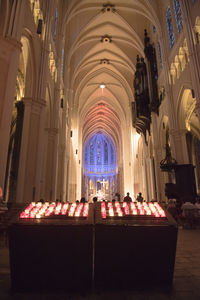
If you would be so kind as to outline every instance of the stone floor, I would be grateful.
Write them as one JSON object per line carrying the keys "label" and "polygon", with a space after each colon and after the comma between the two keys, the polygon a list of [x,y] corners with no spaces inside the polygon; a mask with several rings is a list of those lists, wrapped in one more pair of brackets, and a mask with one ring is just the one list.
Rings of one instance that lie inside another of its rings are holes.
{"label": "stone floor", "polygon": [[12,295],[10,292],[10,279],[9,261],[8,248],[1,244],[0,247],[0,300],[31,300],[35,299],[40,300],[44,300],[48,299],[53,300],[61,299],[80,300],[119,300],[163,300],[167,299],[182,300],[200,300],[200,229],[195,229],[191,230],[187,229],[179,229],[174,278],[172,289],[166,290],[159,289],[153,290],[147,290],[143,291],[139,290],[129,291],[110,291],[98,293],[92,292],[85,295],[75,294],[67,294],[63,295],[59,294],[45,294],[41,295],[37,294],[18,294]]}

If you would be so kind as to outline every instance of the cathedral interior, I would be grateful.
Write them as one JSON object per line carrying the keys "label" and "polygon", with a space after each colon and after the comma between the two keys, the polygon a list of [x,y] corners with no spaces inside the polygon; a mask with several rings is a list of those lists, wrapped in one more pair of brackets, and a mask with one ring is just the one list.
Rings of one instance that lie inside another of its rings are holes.
{"label": "cathedral interior", "polygon": [[200,192],[200,24],[200,0],[12,0],[0,0],[0,170],[1,206],[9,209],[22,208],[27,204],[42,199],[48,201],[75,202],[83,197],[90,203],[95,196],[100,200],[112,200],[117,193],[123,199],[128,192],[134,201],[140,192],[147,202],[167,203],[169,199],[177,199],[182,202],[189,200],[193,203]]}
{"label": "cathedral interior", "polygon": [[[146,1],[81,1],[62,1],[28,0],[26,1],[1,1],[0,11],[1,15],[1,47],[0,148],[1,165],[0,172],[0,185],[3,191],[3,200],[11,206],[19,206],[24,203],[41,199],[49,200],[76,201],[85,196],[89,202],[95,195],[102,199],[112,199],[117,192],[124,197],[128,191],[134,200],[140,191],[147,201],[155,200],[163,202],[167,200],[165,190],[166,184],[176,185],[176,175],[173,168],[174,164],[188,166],[192,179],[190,183],[193,187],[186,194],[198,194],[200,187],[200,134],[199,127],[200,111],[199,62],[200,28],[199,1]],[[169,193],[180,193],[174,185]]]}

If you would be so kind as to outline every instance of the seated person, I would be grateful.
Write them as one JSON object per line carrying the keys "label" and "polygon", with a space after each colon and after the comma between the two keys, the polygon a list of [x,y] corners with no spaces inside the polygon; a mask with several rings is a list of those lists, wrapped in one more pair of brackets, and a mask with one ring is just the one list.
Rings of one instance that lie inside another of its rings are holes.
{"label": "seated person", "polygon": [[187,201],[182,205],[181,210],[182,208],[182,214],[184,218],[185,222],[184,222],[183,226],[189,226],[190,228],[194,228],[196,225],[197,209],[194,204],[188,201]]}
{"label": "seated person", "polygon": [[186,216],[186,213],[191,212],[191,214],[194,214],[196,210],[196,208],[194,204],[188,201],[186,201],[182,206],[181,208],[183,213],[183,216]]}
{"label": "seated person", "polygon": [[130,203],[131,201],[132,203],[132,199],[129,195],[129,192],[128,192],[126,197],[124,197],[124,202]]}
{"label": "seated person", "polygon": [[136,199],[138,202],[142,203],[144,199],[142,196],[142,193],[140,191]]}

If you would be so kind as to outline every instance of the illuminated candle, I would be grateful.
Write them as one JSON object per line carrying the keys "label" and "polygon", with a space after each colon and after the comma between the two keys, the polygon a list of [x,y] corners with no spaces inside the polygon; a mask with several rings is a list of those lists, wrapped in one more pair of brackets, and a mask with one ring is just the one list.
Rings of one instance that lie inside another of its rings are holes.
{"label": "illuminated candle", "polygon": [[125,215],[129,215],[129,208],[127,203],[125,201],[123,204],[125,203],[125,205],[123,205]]}
{"label": "illuminated candle", "polygon": [[83,203],[80,203],[76,209],[75,214],[76,217],[79,217],[81,213],[81,211],[83,207]]}
{"label": "illuminated candle", "polygon": [[55,208],[54,213],[55,215],[59,215],[62,209],[62,203],[59,202]]}
{"label": "illuminated candle", "polygon": [[56,207],[56,203],[54,202],[50,204],[45,213],[46,218],[47,217],[51,215],[51,213],[52,215],[55,207]]}
{"label": "illuminated candle", "polygon": [[101,202],[101,216],[104,220],[106,217],[106,207],[105,202]]}
{"label": "illuminated candle", "polygon": [[73,217],[76,207],[77,206],[76,203],[72,203],[68,213],[68,216]]}
{"label": "illuminated candle", "polygon": [[64,215],[66,215],[69,205],[68,203],[65,203],[62,208],[61,214]]}
{"label": "illuminated candle", "polygon": [[83,213],[83,217],[88,217],[89,209],[89,204],[87,203],[84,204]]}

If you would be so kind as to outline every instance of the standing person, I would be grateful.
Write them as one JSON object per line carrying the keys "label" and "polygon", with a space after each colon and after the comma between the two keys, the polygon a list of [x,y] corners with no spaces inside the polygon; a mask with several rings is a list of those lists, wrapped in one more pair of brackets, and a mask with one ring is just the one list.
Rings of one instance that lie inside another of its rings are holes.
{"label": "standing person", "polygon": [[80,203],[86,203],[86,201],[85,197],[82,197],[80,201]]}
{"label": "standing person", "polygon": [[142,193],[140,191],[136,199],[138,202],[143,203],[144,198],[142,197]]}
{"label": "standing person", "polygon": [[124,198],[124,202],[130,203],[131,201],[132,203],[132,199],[129,195],[129,192],[127,192],[127,196],[125,197]]}

